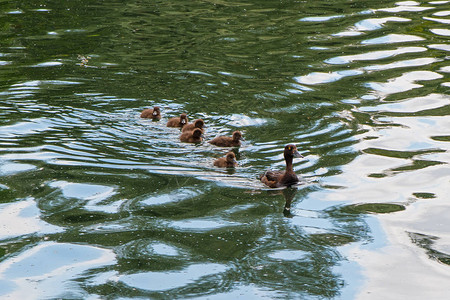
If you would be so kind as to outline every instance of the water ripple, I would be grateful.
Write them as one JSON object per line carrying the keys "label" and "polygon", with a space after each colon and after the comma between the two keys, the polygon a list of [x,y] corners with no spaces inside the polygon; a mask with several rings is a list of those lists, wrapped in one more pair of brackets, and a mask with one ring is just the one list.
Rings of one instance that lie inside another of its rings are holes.
{"label": "water ripple", "polygon": [[[61,232],[63,229],[45,222],[40,219],[40,212],[36,205],[35,199],[29,198],[19,202],[13,203],[0,204],[0,228],[2,228],[0,236],[0,240],[6,240],[12,238],[16,238],[20,236],[31,235],[35,234],[40,235],[52,234],[54,233]],[[15,224],[14,226],[10,226],[10,224]]]}
{"label": "water ripple", "polygon": [[25,122],[20,122],[13,125],[1,126],[0,129],[0,134],[5,137],[16,137],[21,136],[30,135],[41,132],[51,130],[53,126],[52,122],[45,118],[38,118],[36,119],[32,119]]}
{"label": "water ripple", "polygon": [[386,17],[384,18],[378,18],[366,19],[355,24],[355,26],[356,30],[361,31],[371,31],[376,30],[382,28],[385,23],[390,22],[407,22],[411,21],[411,20],[407,18],[395,17]]}
{"label": "water ripple", "polygon": [[413,71],[405,73],[398,77],[388,80],[388,82],[384,83],[370,82],[366,85],[375,91],[380,95],[385,96],[391,94],[403,92],[413,89],[422,87],[423,85],[414,82],[421,81],[432,80],[439,79],[443,77],[442,75],[434,72],[428,71]]}
{"label": "water ripple", "polygon": [[318,16],[306,17],[299,20],[299,21],[308,22],[324,22],[335,19],[343,18],[345,16],[343,15],[335,15],[333,16]]}
{"label": "water ripple", "polygon": [[389,34],[384,36],[380,37],[361,41],[361,44],[371,45],[382,44],[390,44],[397,43],[414,42],[426,40],[423,38],[415,35],[401,34]]}
{"label": "water ripple", "polygon": [[363,71],[357,70],[343,70],[341,71],[337,71],[328,73],[320,72],[314,72],[304,76],[299,76],[294,78],[297,82],[301,84],[312,85],[328,83],[334,82],[339,80],[345,77],[359,75],[363,74]]}
{"label": "water ripple", "polygon": [[[448,265],[445,228],[429,224],[445,223],[449,176],[448,63],[448,1],[353,2],[306,1],[302,2],[245,1],[236,4],[217,1],[146,3],[114,3],[108,0],[84,5],[76,1],[10,6],[5,9],[0,61],[4,77],[0,92],[0,226],[2,230],[0,253],[0,297],[24,298],[32,289],[38,298],[199,298],[259,298],[352,299],[366,297],[368,291],[386,291],[388,298],[396,294],[426,298],[430,281],[440,295],[446,294],[442,265]],[[295,143],[305,159],[295,159],[292,166],[302,182],[290,189],[268,189],[257,178],[265,169],[285,169],[283,150],[287,143]],[[206,121],[205,141],[196,145],[179,142],[180,129],[165,127],[168,118],[187,112],[190,120],[202,118]],[[246,138],[238,148],[216,147],[206,142],[218,135],[229,135],[238,128]],[[387,269],[395,269],[400,279],[408,275],[405,265],[423,274],[420,281],[393,284],[384,276]],[[213,167],[213,160],[233,150],[240,166],[230,169]],[[161,121],[140,119],[141,110],[156,105],[162,108]],[[418,247],[423,256],[404,255]]]}
{"label": "water ripple", "polygon": [[406,60],[393,62],[393,63],[381,65],[377,65],[367,66],[363,68],[364,70],[369,71],[379,71],[392,69],[401,68],[407,68],[428,65],[438,62],[443,60],[429,57],[427,58],[421,58]]}
{"label": "water ripple", "polygon": [[122,282],[131,287],[143,290],[152,291],[166,291],[197,283],[208,280],[208,277],[226,272],[227,268],[225,265],[214,263],[206,263],[202,264],[193,264],[179,271],[165,272],[167,271],[159,272],[154,271],[152,272],[146,272],[124,275],[119,276],[116,280]]}
{"label": "water ripple", "polygon": [[425,20],[435,21],[435,22],[443,24],[450,24],[450,20],[446,19],[433,18],[429,17],[424,17]]}
{"label": "water ripple", "polygon": [[1,288],[0,296],[16,299],[22,299],[29,298],[29,290],[35,290],[33,297],[44,298],[72,297],[77,298],[84,294],[81,287],[74,283],[73,279],[80,276],[93,269],[107,266],[115,263],[114,255],[112,251],[90,246],[65,243],[44,242],[24,251],[15,257],[7,259],[0,264],[0,272],[2,279],[0,283]]}
{"label": "water ripple", "polygon": [[435,8],[433,7],[419,6],[420,3],[415,1],[401,1],[403,2],[398,2],[396,3],[397,7],[387,8],[378,9],[378,11],[395,13],[406,12],[419,12],[429,10]]}
{"label": "water ripple", "polygon": [[446,106],[450,105],[450,97],[446,95],[432,93],[432,94],[425,96],[406,99],[392,103],[388,103],[379,105],[375,107],[361,107],[360,110],[364,111],[393,112],[405,114],[414,114],[420,112],[425,112],[433,109],[442,108]]}
{"label": "water ripple", "polygon": [[450,36],[450,31],[449,29],[433,28],[435,29],[430,29],[431,32],[437,35],[442,36]]}
{"label": "water ripple", "polygon": [[381,50],[368,52],[360,54],[341,56],[334,57],[329,59],[325,60],[326,63],[333,64],[347,64],[356,61],[365,61],[378,60],[396,56],[404,54],[424,52],[428,49],[424,47],[400,47],[394,50]]}
{"label": "water ripple", "polygon": [[179,221],[171,221],[169,226],[174,228],[179,231],[200,232],[209,231],[221,228],[237,226],[242,224],[235,222],[231,222],[223,220],[217,220],[217,218],[213,219],[207,218],[197,219],[187,219]]}
{"label": "water ripple", "polygon": [[[446,10],[448,11],[442,11],[436,12],[432,15],[437,16],[441,16],[439,17],[443,16],[441,17],[445,16],[449,16],[450,14],[450,10]],[[448,2],[449,1],[445,2],[448,3]]]}

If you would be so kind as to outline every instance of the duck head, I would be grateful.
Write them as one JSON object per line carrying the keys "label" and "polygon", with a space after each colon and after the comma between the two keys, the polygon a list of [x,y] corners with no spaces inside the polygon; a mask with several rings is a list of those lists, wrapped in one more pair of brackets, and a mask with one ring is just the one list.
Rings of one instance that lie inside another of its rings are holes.
{"label": "duck head", "polygon": [[287,146],[286,144],[284,151],[284,155],[285,159],[288,158],[303,158],[303,156],[298,152],[297,147],[293,144],[288,144]]}
{"label": "duck head", "polygon": [[196,121],[195,119],[194,125],[197,129],[198,128],[202,129],[204,127],[204,123],[203,119],[197,119]]}
{"label": "duck head", "polygon": [[188,119],[186,114],[184,113],[183,112],[180,116],[180,122],[183,126],[188,123]]}
{"label": "duck head", "polygon": [[160,108],[157,106],[156,105],[153,109],[153,113],[152,114],[153,116],[157,116],[160,115]]}
{"label": "duck head", "polygon": [[192,133],[193,137],[198,138],[199,138],[203,137],[203,133],[201,129],[197,128],[195,128]]}
{"label": "duck head", "polygon": [[237,164],[236,157],[234,153],[232,152],[228,152],[230,153],[227,153],[226,157],[226,161],[231,164]]}
{"label": "duck head", "polygon": [[235,142],[242,140],[242,135],[240,131],[234,131],[232,137],[233,141],[237,141]]}

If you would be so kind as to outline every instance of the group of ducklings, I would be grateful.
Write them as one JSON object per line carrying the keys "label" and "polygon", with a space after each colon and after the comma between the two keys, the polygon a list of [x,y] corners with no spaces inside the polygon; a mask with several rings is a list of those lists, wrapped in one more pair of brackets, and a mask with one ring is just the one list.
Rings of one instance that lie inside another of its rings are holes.
{"label": "group of ducklings", "polygon": [[[275,188],[294,185],[298,183],[299,179],[294,171],[292,162],[294,157],[302,157],[298,151],[296,145],[290,144],[285,146],[284,153],[284,157],[286,164],[286,169],[283,171],[276,171],[268,170],[260,175],[260,181],[269,187]],[[177,127],[181,128],[181,134],[179,138],[181,142],[194,143],[198,143],[203,141],[204,126],[205,124],[202,119],[198,119],[189,124],[187,114],[183,113],[178,117],[174,117],[168,120],[166,127]],[[241,145],[242,135],[240,131],[234,131],[231,137],[227,136],[219,136],[207,142],[220,147],[238,147]],[[214,161],[213,165],[219,167],[234,167],[238,166],[235,154],[231,151],[223,157],[219,158]],[[157,105],[154,108],[144,109],[141,113],[140,117],[156,120],[161,120],[161,110]]]}
{"label": "group of ducklings", "polygon": [[[188,122],[187,114],[183,113],[178,117],[174,117],[168,120],[166,127],[177,127],[182,129],[179,138],[181,142],[192,143],[198,143],[203,141],[204,126],[205,126],[204,120],[200,119],[196,119],[191,123]],[[232,136],[219,136],[207,142],[220,147],[239,147],[241,144],[242,135],[240,131],[234,131]],[[214,161],[213,165],[219,167],[234,167],[238,166],[235,155],[231,150],[223,157],[219,158]],[[141,114],[141,118],[149,118],[155,120],[161,120],[161,112],[160,108],[156,106],[157,107],[143,110]]]}

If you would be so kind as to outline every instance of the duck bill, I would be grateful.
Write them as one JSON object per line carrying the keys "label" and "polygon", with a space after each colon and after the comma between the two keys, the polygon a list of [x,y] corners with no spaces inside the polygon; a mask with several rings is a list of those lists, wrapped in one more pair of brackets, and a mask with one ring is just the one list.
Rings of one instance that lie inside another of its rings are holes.
{"label": "duck bill", "polygon": [[294,157],[299,158],[304,158],[304,156],[302,156],[297,150],[293,152]]}

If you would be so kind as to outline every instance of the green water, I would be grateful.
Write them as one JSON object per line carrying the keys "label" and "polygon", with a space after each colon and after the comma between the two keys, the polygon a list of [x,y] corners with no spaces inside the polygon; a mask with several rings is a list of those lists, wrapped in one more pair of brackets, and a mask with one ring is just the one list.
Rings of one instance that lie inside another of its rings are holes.
{"label": "green water", "polygon": [[[0,12],[0,298],[19,299],[166,299],[178,298],[219,299],[239,298],[246,299],[444,299],[450,291],[449,186],[450,101],[448,75],[450,2],[379,1],[104,1],[1,1]],[[179,130],[164,126],[169,118],[186,112],[191,120],[203,118],[206,124],[205,141],[240,129],[246,141],[236,151],[239,167],[232,171],[213,167],[213,160],[230,150],[205,143],[195,145],[178,142]],[[295,189],[270,190],[260,183],[257,176],[268,168],[283,169],[283,147],[294,142],[305,159],[294,159],[294,169],[303,179]],[[157,105],[163,110],[161,122],[139,119],[141,110]]]}

